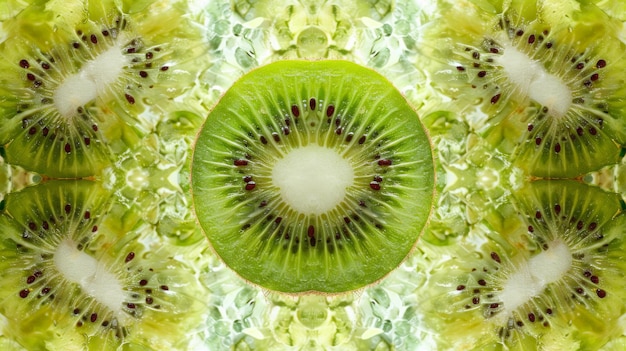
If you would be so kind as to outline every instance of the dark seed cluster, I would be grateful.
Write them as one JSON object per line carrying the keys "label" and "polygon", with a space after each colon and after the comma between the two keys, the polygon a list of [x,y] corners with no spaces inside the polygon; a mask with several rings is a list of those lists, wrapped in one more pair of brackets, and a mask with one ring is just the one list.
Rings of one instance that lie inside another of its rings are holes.
{"label": "dark seed cluster", "polygon": [[[69,310],[77,328],[93,327],[104,328],[118,338],[126,337],[127,330],[115,313],[97,302],[97,298],[86,295],[79,299],[66,295],[73,290],[64,285],[74,285],[63,278],[63,274],[57,271],[52,251],[41,250],[36,253],[36,247],[55,247],[69,230],[73,231],[69,234],[78,251],[86,251],[90,243],[97,235],[100,215],[69,202],[61,205],[59,209],[41,218],[26,219],[23,225],[24,229],[20,239],[29,245],[17,243],[17,248],[23,256],[32,256],[34,269],[25,274],[22,286],[18,287],[17,294],[20,299],[30,299],[29,303],[53,305],[58,312],[64,314]],[[151,268],[142,267],[140,262],[135,262],[139,256],[135,251],[129,251],[121,259],[124,265],[121,275],[125,276],[128,284],[125,289],[128,293],[128,300],[120,306],[125,314],[135,318],[141,317],[146,309],[158,310],[162,308],[160,295],[165,294],[170,290],[169,285],[158,282],[154,277],[155,271]]]}
{"label": "dark seed cluster", "polygon": [[[301,118],[301,111],[310,108],[310,111],[315,111],[319,107],[323,111],[328,126],[334,128],[336,136],[340,136],[344,135],[343,140],[346,143],[350,143],[354,140],[360,145],[365,144],[369,136],[365,133],[355,139],[355,132],[351,131],[347,133],[343,132],[348,128],[346,121],[342,117],[342,113],[335,113],[335,104],[331,103],[325,106],[318,104],[318,100],[314,97],[307,100],[303,109],[301,105],[295,103],[291,105],[289,113],[284,112],[280,113],[285,116],[280,125],[278,131],[273,131],[268,134],[259,134],[259,131],[247,133],[264,146],[270,145],[270,141],[279,144],[283,142],[283,138],[287,138],[290,134],[294,125],[298,125],[303,116]],[[247,166],[254,167],[254,164],[250,162],[252,158],[248,153],[239,158],[233,159],[232,164],[237,167],[243,167]],[[392,159],[382,158],[377,154],[374,159],[378,165],[382,167],[387,167],[392,165]],[[256,188],[258,184],[252,180],[251,176],[244,177],[244,190],[252,190]],[[380,190],[380,184],[383,178],[379,181],[374,179],[370,185],[371,190]],[[301,133],[302,129],[296,129]]]}
{"label": "dark seed cluster", "polygon": [[[499,338],[506,339],[512,338],[515,332],[525,332],[525,328],[535,325],[544,328],[551,327],[550,318],[565,313],[569,313],[576,305],[592,309],[608,296],[601,274],[590,262],[595,262],[596,257],[604,257],[608,248],[599,220],[596,215],[591,214],[589,209],[582,211],[572,211],[568,202],[555,202],[540,209],[529,209],[526,213],[528,236],[537,247],[537,254],[550,249],[555,240],[559,240],[567,245],[572,252],[573,262],[569,271],[559,281],[551,283],[542,293],[540,298],[533,298],[506,317],[506,321],[498,329]],[[465,310],[480,310],[487,320],[501,313],[504,309],[498,295],[507,276],[517,269],[515,264],[506,261],[500,252],[490,251],[481,265],[471,269],[470,278],[465,282],[454,286],[455,293],[463,298],[462,302]],[[567,301],[562,301],[563,296],[568,297]]]}
{"label": "dark seed cluster", "polygon": [[[23,103],[18,106],[17,115],[26,113],[27,117],[22,118],[21,128],[26,132],[29,138],[42,138],[51,142],[57,141],[62,147],[63,151],[67,154],[72,153],[74,148],[81,149],[90,147],[93,139],[98,139],[98,126],[96,121],[90,117],[88,112],[82,107],[77,110],[77,116],[76,121],[81,122],[70,128],[67,123],[58,123],[63,119],[59,116],[48,120],[39,116],[28,113],[30,109],[35,109],[37,105],[47,105],[52,106],[53,102],[51,95],[53,91],[46,89],[38,93],[42,97],[37,101],[33,101],[32,104],[27,103]],[[55,63],[54,57],[49,56],[45,62],[41,59],[37,59],[38,66],[32,66],[26,58],[19,61],[19,66],[27,72],[25,76],[27,82],[32,82],[31,89],[38,90],[44,89],[44,82],[50,80],[46,73]]]}
{"label": "dark seed cluster", "polygon": [[[123,311],[129,315],[137,318],[141,316],[145,307],[149,306],[153,309],[158,309],[162,308],[159,304],[155,304],[154,290],[169,291],[168,285],[162,285],[155,287],[149,283],[149,277],[139,279],[137,286],[136,292],[132,293],[133,302],[123,302]],[[113,331],[115,336],[119,338],[126,336],[127,331],[125,326],[121,325],[117,318],[108,311],[98,314],[98,310],[81,310],[81,307],[73,307],[72,314],[77,318],[76,327],[82,327],[89,323],[100,326]],[[129,263],[135,259],[135,253],[131,251],[127,255],[125,259],[125,263]],[[137,301],[141,295],[144,301]],[[151,272],[154,270],[150,269],[147,271]]]}
{"label": "dark seed cluster", "polygon": [[[19,59],[18,65],[22,71],[25,87],[32,97],[31,101],[26,100],[17,106],[17,115],[23,115],[21,127],[29,139],[42,139],[60,146],[61,151],[68,155],[87,149],[97,140],[103,139],[98,132],[98,118],[91,105],[96,102],[95,100],[84,106],[79,106],[72,116],[62,116],[54,107],[54,95],[58,82],[63,82],[67,77],[80,71],[84,67],[63,59],[57,50],[47,53],[40,52],[33,54],[33,57]],[[108,49],[120,46],[120,50],[128,57],[130,63],[125,69],[124,78],[120,78],[110,90],[120,89],[119,95],[127,104],[132,105],[137,103],[136,93],[145,88],[153,88],[157,74],[151,72],[165,72],[170,67],[160,64],[162,48],[158,47],[146,47],[140,38],[134,38],[120,45],[121,36],[127,25],[126,19],[118,18],[113,25],[97,32],[76,31],[75,39],[69,44],[70,49],[69,53],[85,66],[94,57]],[[30,112],[40,110],[45,112]],[[57,49],[64,52],[64,48]]]}
{"label": "dark seed cluster", "polygon": [[[555,154],[559,154],[563,149],[564,145],[572,145],[580,139],[592,137],[596,137],[604,127],[604,119],[600,117],[581,119],[574,122],[578,124],[572,127],[557,129],[545,127],[553,122],[548,113],[547,108],[543,108],[536,116],[535,121],[527,125],[528,138],[538,147],[544,147],[552,150]],[[542,128],[536,128],[537,124]]]}
{"label": "dark seed cluster", "polygon": [[[145,87],[150,88],[154,88],[154,79],[146,80],[154,74],[149,72],[164,72],[168,70],[170,66],[159,64],[159,58],[162,50],[159,46],[151,48],[146,46],[140,38],[133,38],[124,43],[120,47],[120,51],[129,57],[131,63],[128,81],[133,87],[128,83],[124,88],[124,98],[128,104],[132,105],[136,103],[136,99],[131,89],[135,89],[140,90]],[[71,45],[73,49],[78,50],[77,55],[84,58],[85,63],[90,56],[89,51],[103,51],[109,48],[119,45],[119,39],[127,26],[127,21],[123,18],[117,18],[112,26],[99,32],[85,33],[81,30],[76,30],[76,38]],[[140,79],[133,79],[137,77]]]}
{"label": "dark seed cluster", "polygon": [[[359,226],[371,223],[380,230],[384,230],[382,224],[374,219],[367,208],[366,200],[360,200],[357,204],[347,206],[340,220],[333,224],[333,233],[328,233],[318,230],[318,223],[312,223],[301,229],[293,222],[298,213],[282,213],[277,210],[279,200],[264,190],[272,186],[267,180],[257,177],[261,172],[257,168],[262,166],[257,159],[263,159],[262,153],[268,148],[277,148],[283,145],[290,147],[299,147],[299,140],[306,140],[322,130],[333,136],[332,145],[341,145],[358,148],[376,138],[377,132],[368,128],[360,129],[351,124],[350,112],[345,111],[337,102],[324,102],[315,97],[311,97],[302,101],[289,104],[285,110],[276,112],[276,124],[265,129],[260,129],[246,131],[247,139],[242,140],[242,153],[233,158],[225,159],[226,164],[231,165],[242,181],[241,185],[243,192],[255,197],[255,207],[265,209],[242,224],[241,230],[246,231],[257,223],[270,229],[260,231],[273,238],[280,238],[283,242],[282,248],[296,252],[302,249],[317,247],[324,242],[324,247],[330,251],[342,246],[337,242],[361,235]],[[375,154],[370,164],[379,172],[365,185],[368,191],[379,193],[384,190],[385,174],[393,165],[393,157],[385,157],[381,154]]]}
{"label": "dark seed cluster", "polygon": [[[476,267],[471,269],[471,274],[476,281],[470,285],[462,284],[455,286],[455,291],[468,295],[467,302],[463,307],[467,310],[471,310],[477,308],[481,309],[484,317],[488,319],[493,318],[503,311],[503,307],[502,302],[498,300],[498,284],[502,283],[502,266],[503,262],[499,253],[493,251],[489,253],[490,261],[485,261],[485,266],[481,268]],[[539,323],[543,328],[551,326],[547,317],[554,315],[555,307],[545,307],[540,310],[529,307],[522,307],[522,310],[527,310],[528,312],[515,311],[512,315],[507,316],[507,322],[498,328],[498,334],[501,339],[509,339],[513,336],[513,332],[522,331],[526,324],[532,324]],[[524,306],[533,306],[534,304],[527,304]]]}
{"label": "dark seed cluster", "polygon": [[[567,45],[559,47],[548,29],[530,31],[523,27],[512,24],[509,18],[505,16],[499,22],[499,29],[506,33],[507,37],[516,48],[527,53],[529,57],[555,57],[564,61],[560,63],[550,63],[550,69],[565,82],[578,82],[579,86],[569,85],[573,93],[572,106],[565,117],[558,119],[552,117],[546,106],[539,106],[528,124],[527,141],[534,146],[536,151],[544,150],[560,156],[565,151],[571,152],[587,139],[598,136],[603,127],[603,119],[609,112],[606,103],[597,101],[592,97],[594,86],[602,80],[602,70],[608,65],[605,58],[594,58],[587,52],[577,53]],[[490,95],[487,100],[492,105],[508,102],[513,91],[507,84],[507,77],[500,73],[496,58],[504,53],[504,46],[495,40],[486,38],[479,48],[466,46],[461,55],[464,64],[456,64],[456,70],[468,79],[472,88],[481,90]],[[557,49],[567,54],[550,54]]]}
{"label": "dark seed cluster", "polygon": [[[65,222],[75,220],[81,223],[79,228],[83,228],[88,231],[93,232],[97,232],[97,226],[93,224],[93,219],[90,211],[79,212],[79,211],[73,212],[73,207],[69,204],[64,204],[62,211],[65,217],[58,217],[51,214],[48,218],[40,219],[27,220],[25,227],[28,229],[23,232],[21,239],[36,247],[42,241],[46,241],[50,237],[58,234],[58,228],[63,227]],[[33,272],[25,277],[25,281],[26,287],[19,290],[18,294],[20,298],[25,299],[29,297],[41,300],[45,297],[49,301],[55,300],[56,296],[53,292],[56,288],[47,276],[46,269],[42,268],[38,268]],[[27,249],[23,244],[17,244],[17,247],[23,254],[30,253],[33,249]],[[53,259],[47,254],[41,254],[41,258],[46,259]],[[82,243],[77,249],[83,249]],[[36,294],[32,295],[33,291]]]}
{"label": "dark seed cluster", "polygon": [[[560,228],[565,232],[575,231],[578,239],[591,243],[596,242],[603,242],[605,237],[601,232],[597,222],[592,220],[587,223],[584,215],[579,218],[573,216],[569,217],[561,216],[564,206],[558,203],[553,206],[551,213],[547,216],[540,211],[535,212],[533,224],[528,226],[528,231],[531,236],[535,237],[537,241],[541,243],[544,250],[548,249],[547,243],[536,233],[545,232],[549,228],[547,223],[548,219],[556,220],[561,223]],[[581,297],[587,298],[594,293],[600,298],[606,297],[606,291],[598,286],[600,280],[598,276],[593,274],[591,267],[579,272],[580,276],[576,277],[578,286],[574,287],[571,296],[572,300],[577,300],[584,303]],[[582,252],[574,252],[573,257],[580,260],[584,259],[586,254],[593,254]],[[603,252],[609,245],[605,243],[599,246],[599,252]],[[536,229],[538,225],[542,229]]]}

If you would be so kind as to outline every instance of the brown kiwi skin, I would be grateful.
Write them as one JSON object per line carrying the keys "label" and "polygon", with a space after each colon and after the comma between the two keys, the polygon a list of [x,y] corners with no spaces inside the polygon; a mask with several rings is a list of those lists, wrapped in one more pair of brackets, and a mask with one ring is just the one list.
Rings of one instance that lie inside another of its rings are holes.
{"label": "brown kiwi skin", "polygon": [[[282,291],[269,289],[245,278],[235,270],[230,269],[235,275],[248,284],[258,289],[262,290],[266,294],[276,294],[288,296],[295,298],[302,296],[313,295],[331,297],[335,297],[353,294],[358,297],[362,292],[384,280],[400,266],[412,255],[417,251],[416,248],[424,232],[429,225],[431,216],[437,200],[439,191],[434,185],[431,197],[433,200],[429,209],[427,218],[424,226],[421,230],[418,239],[413,244],[408,254],[395,268],[376,280],[355,289],[345,291],[333,292],[328,292],[313,290],[296,292]],[[430,134],[427,128],[423,128],[431,151],[435,149],[434,148]],[[192,146],[192,150],[195,150],[202,131],[201,127],[196,134]],[[219,104],[226,93],[226,90],[220,97],[207,114],[210,116],[216,106]],[[297,59],[296,61],[306,62],[329,61],[335,60],[315,59]],[[208,245],[213,255],[222,259],[209,240]],[[196,226],[201,227],[195,207],[196,206],[192,205],[192,210],[196,219]],[[189,179],[188,177],[189,184],[192,184],[193,178],[193,161],[190,166]],[[403,98],[413,111],[417,111],[413,104],[403,94]],[[432,165],[436,165],[436,157],[434,152],[431,152]],[[433,172],[433,183],[437,185],[437,173],[435,169]],[[194,191],[191,191],[191,203],[196,204]],[[245,73],[246,74],[259,69],[264,66],[258,66]],[[298,104],[307,104],[309,100],[298,102]],[[306,111],[306,108],[299,106],[301,111]],[[189,157],[193,160],[193,154]],[[315,101],[320,101],[316,97]]]}

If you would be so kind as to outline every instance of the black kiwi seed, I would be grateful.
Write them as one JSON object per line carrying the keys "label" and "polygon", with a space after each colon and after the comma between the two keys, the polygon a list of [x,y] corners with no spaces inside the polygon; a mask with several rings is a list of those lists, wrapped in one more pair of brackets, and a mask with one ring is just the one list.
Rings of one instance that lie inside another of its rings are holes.
{"label": "black kiwi seed", "polygon": [[490,255],[493,260],[499,263],[501,263],[501,260],[499,256],[496,252],[491,252],[491,254]]}

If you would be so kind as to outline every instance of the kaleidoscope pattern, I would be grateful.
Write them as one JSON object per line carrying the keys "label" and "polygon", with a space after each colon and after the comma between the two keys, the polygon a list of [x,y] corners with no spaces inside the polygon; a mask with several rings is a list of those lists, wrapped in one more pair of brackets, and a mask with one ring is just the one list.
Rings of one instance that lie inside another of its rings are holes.
{"label": "kaleidoscope pattern", "polygon": [[[533,1],[529,0],[321,0],[178,0],[34,1],[6,0],[0,6],[0,254],[0,350],[622,350],[626,348],[626,227],[623,213],[626,208],[626,7],[622,1],[584,0]],[[431,139],[437,174],[435,205],[425,231],[410,256],[382,281],[357,291],[336,295],[308,294],[296,296],[265,290],[244,281],[215,255],[196,221],[189,180],[195,139],[207,115],[238,78],[257,67],[285,59],[317,60],[343,59],[371,68],[385,76],[416,110]]]}

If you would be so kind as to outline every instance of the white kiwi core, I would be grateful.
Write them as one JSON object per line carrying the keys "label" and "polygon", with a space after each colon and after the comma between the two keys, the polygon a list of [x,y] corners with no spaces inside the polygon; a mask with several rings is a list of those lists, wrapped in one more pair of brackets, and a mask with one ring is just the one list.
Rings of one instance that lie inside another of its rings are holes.
{"label": "white kiwi core", "polygon": [[282,200],[295,210],[306,215],[320,215],[333,209],[344,199],[347,187],[351,186],[354,182],[354,171],[350,163],[335,151],[331,149],[311,144],[293,150],[277,161],[273,168],[272,175],[272,183],[279,188]]}
{"label": "white kiwi core", "polygon": [[540,253],[519,265],[516,271],[513,272],[504,283],[500,296],[504,310],[501,315],[506,318],[515,310],[532,298],[541,294],[546,288],[550,284],[562,279],[572,266],[572,255],[567,245],[559,239],[549,244],[548,249]]}
{"label": "white kiwi core", "polygon": [[85,63],[78,73],[67,76],[55,90],[53,95],[54,105],[61,115],[67,117],[71,117],[75,115],[78,108],[92,101],[98,97],[106,93],[107,89],[118,80],[124,69],[129,63],[129,59],[122,53],[122,49],[117,46],[113,46],[100,54],[92,60]]}
{"label": "white kiwi core", "polygon": [[68,238],[64,238],[59,244],[54,254],[54,264],[59,273],[63,275],[65,279],[80,286],[83,292],[117,313],[121,312],[122,305],[125,300],[124,292],[122,286],[116,276],[110,272],[106,266],[93,257],[76,248],[76,243]]}
{"label": "white kiwi core", "polygon": [[566,114],[572,103],[572,93],[568,86],[558,77],[548,72],[540,62],[530,58],[524,53],[509,45],[505,45],[504,50],[502,55],[496,56],[495,60],[503,69],[510,82],[515,86],[520,93],[538,103],[548,108],[548,114],[558,117],[562,117]]}

